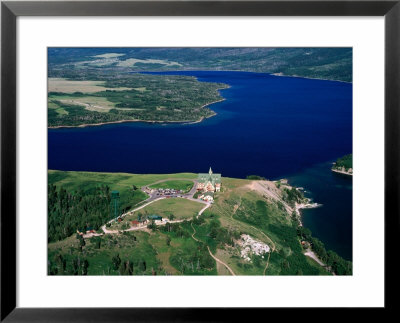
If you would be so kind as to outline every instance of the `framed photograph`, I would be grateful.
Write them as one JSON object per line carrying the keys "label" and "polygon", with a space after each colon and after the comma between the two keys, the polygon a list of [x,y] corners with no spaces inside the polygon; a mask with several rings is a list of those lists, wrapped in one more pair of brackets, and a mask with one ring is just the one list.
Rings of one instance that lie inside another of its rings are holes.
{"label": "framed photograph", "polygon": [[173,321],[210,320],[208,308],[217,320],[234,320],[238,308],[372,308],[391,309],[395,304],[389,295],[398,280],[394,274],[395,237],[398,233],[399,113],[400,5],[398,1],[138,1],[44,2],[4,1],[2,5],[1,88],[1,319],[7,322],[28,321]]}

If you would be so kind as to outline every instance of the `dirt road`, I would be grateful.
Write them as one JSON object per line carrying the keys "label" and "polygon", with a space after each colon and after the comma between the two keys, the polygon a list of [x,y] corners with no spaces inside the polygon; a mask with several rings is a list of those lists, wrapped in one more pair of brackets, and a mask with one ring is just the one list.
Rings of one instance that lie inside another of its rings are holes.
{"label": "dirt road", "polygon": [[316,255],[312,250],[309,249],[303,254],[311,258],[317,262],[317,263],[323,267],[326,267],[326,263],[325,265]]}
{"label": "dirt road", "polygon": [[[216,261],[226,267],[229,272],[230,272],[232,276],[235,276],[235,274],[231,268],[225,263],[213,255],[209,247],[207,245],[207,248],[211,257]],[[192,237],[195,241],[200,242],[202,242],[193,236],[197,233],[196,232],[195,227],[194,229],[192,222],[191,225],[193,229],[194,233],[193,232]]]}

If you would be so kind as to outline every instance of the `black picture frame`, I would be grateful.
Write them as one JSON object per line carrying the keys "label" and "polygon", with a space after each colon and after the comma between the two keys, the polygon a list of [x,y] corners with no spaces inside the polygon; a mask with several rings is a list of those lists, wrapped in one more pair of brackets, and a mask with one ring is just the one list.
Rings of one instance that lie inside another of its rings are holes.
{"label": "black picture frame", "polygon": [[233,321],[238,319],[244,309],[213,309],[215,310],[172,308],[123,308],[60,308],[56,309],[44,308],[17,308],[16,273],[16,188],[16,132],[17,128],[16,119],[16,19],[20,16],[384,16],[385,22],[385,187],[385,310],[395,309],[396,303],[394,293],[399,281],[395,263],[398,253],[395,237],[399,237],[399,179],[400,151],[399,147],[400,105],[400,0],[390,1],[263,1],[68,1],[64,2],[52,1],[5,1],[1,3],[1,286],[1,321],[10,322],[84,322],[88,321],[105,322],[150,321]]}

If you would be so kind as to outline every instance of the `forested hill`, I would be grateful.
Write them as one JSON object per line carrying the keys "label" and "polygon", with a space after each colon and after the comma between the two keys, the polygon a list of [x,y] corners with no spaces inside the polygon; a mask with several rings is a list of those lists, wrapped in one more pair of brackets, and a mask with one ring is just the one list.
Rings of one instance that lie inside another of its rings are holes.
{"label": "forested hill", "polygon": [[279,73],[283,75],[307,77],[352,82],[352,48],[48,48],[49,76],[59,76],[60,71],[65,70],[65,66],[76,67],[85,67],[95,69],[99,68],[103,69],[112,68],[113,70],[146,71],[191,70],[223,70]]}

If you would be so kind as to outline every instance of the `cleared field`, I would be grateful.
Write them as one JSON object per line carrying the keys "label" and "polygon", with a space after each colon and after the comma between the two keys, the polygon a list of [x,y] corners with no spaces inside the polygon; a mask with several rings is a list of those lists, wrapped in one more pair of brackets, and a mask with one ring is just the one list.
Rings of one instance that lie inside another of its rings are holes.
{"label": "cleared field", "polygon": [[104,53],[106,54],[96,55],[92,57],[101,58],[112,58],[116,57],[125,56],[125,54],[111,53]]}
{"label": "cleared field", "polygon": [[108,90],[122,91],[123,90],[130,90],[130,88],[123,87],[115,88],[110,88],[104,87],[104,81],[75,81],[69,80],[62,78],[48,78],[48,92],[53,92],[72,93],[76,92],[89,93],[94,93],[103,91]]}
{"label": "cleared field", "polygon": [[52,101],[48,101],[48,108],[51,109],[58,109],[59,107],[60,106],[56,103]]}
{"label": "cleared field", "polygon": [[146,109],[134,108],[120,108],[114,107],[115,103],[110,102],[107,98],[103,97],[79,97],[69,96],[50,96],[48,100],[48,109],[54,109],[57,113],[62,114],[68,114],[68,112],[57,103],[62,103],[66,104],[83,106],[86,110],[91,111],[104,112],[108,112],[112,109],[123,111],[143,111]]}
{"label": "cleared field", "polygon": [[57,184],[69,190],[83,189],[88,190],[103,184],[110,186],[111,189],[116,190],[123,190],[132,189],[132,185],[139,187],[146,185],[148,185],[160,180],[175,178],[182,178],[193,179],[197,178],[197,174],[191,173],[161,174],[140,174],[116,173],[83,172],[48,170],[48,180],[49,184]]}
{"label": "cleared field", "polygon": [[152,214],[156,214],[163,217],[167,217],[171,214],[175,215],[175,219],[187,219],[191,218],[199,212],[204,206],[204,204],[181,198],[167,198],[155,202],[137,212]]}
{"label": "cleared field", "polygon": [[53,109],[57,114],[62,115],[68,115],[69,113],[65,109],[61,107],[56,103],[52,101],[49,101],[48,103],[48,107],[49,109]]}
{"label": "cleared field", "polygon": [[54,110],[60,115],[67,115],[69,114],[68,111],[67,111],[63,108],[58,108]]}
{"label": "cleared field", "polygon": [[115,104],[107,100],[106,98],[102,97],[75,97],[77,98],[71,97],[58,97],[58,101],[62,103],[84,106],[86,110],[92,111],[103,112],[110,112],[108,111],[114,108],[115,108]]}
{"label": "cleared field", "polygon": [[146,87],[138,87],[136,88],[132,88],[135,90],[140,92],[144,92],[147,91]]}
{"label": "cleared field", "polygon": [[193,183],[192,181],[180,180],[169,180],[171,181],[167,181],[155,184],[150,186],[152,188],[161,188],[165,189],[167,188],[172,189],[181,190],[184,192],[188,192],[193,187]]}
{"label": "cleared field", "polygon": [[130,58],[119,62],[117,66],[128,67],[134,66],[136,63],[147,64],[159,64],[167,66],[174,66],[172,65],[182,66],[180,63],[171,61],[164,60],[150,59],[143,60],[141,59]]}

